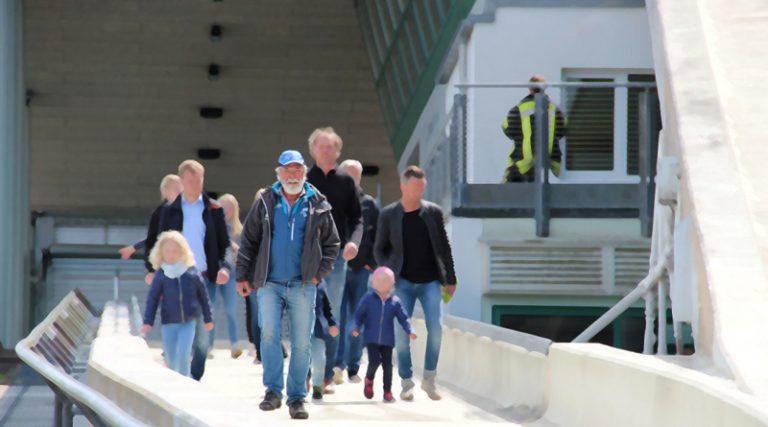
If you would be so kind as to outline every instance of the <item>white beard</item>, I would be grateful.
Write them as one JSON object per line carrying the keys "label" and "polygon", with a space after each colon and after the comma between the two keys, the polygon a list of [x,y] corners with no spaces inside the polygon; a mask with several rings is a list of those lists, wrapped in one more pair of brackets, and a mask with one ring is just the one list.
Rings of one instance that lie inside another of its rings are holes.
{"label": "white beard", "polygon": [[302,192],[304,187],[305,179],[299,180],[292,180],[284,182],[281,182],[284,191],[289,195],[296,195]]}

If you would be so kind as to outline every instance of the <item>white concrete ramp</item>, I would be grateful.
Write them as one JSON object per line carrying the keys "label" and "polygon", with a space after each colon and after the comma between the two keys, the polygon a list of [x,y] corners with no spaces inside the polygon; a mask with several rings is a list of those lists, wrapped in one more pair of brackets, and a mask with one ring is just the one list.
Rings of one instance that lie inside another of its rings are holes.
{"label": "white concrete ramp", "polygon": [[[432,401],[417,387],[415,398],[412,402],[398,401],[393,404],[386,404],[381,401],[381,370],[380,368],[375,383],[375,399],[369,400],[363,396],[363,385],[348,383],[336,386],[336,394],[324,396],[323,401],[310,401],[307,407],[312,425],[327,426],[355,425],[389,425],[404,426],[428,424],[453,425],[489,425],[493,424],[518,425],[468,402],[464,396],[447,389],[442,390],[444,396],[441,401]],[[201,383],[221,394],[236,394],[244,404],[253,408],[257,408],[264,395],[264,388],[262,384],[263,365],[254,365],[251,358],[244,356],[235,360],[231,359],[228,350],[214,350],[214,359],[207,361],[205,375]],[[289,421],[288,408],[284,405],[279,410],[264,413],[260,420]],[[399,378],[394,379],[393,390],[396,394],[399,390]],[[156,349],[155,354],[160,364],[159,353]]]}

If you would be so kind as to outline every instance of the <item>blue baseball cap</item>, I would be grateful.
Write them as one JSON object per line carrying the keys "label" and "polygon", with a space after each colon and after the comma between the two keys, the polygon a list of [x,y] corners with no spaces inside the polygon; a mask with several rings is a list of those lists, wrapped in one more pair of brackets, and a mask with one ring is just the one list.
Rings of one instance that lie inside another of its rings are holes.
{"label": "blue baseball cap", "polygon": [[301,153],[295,150],[287,150],[283,152],[279,157],[278,162],[280,166],[286,166],[290,164],[297,163],[305,166],[305,162]]}

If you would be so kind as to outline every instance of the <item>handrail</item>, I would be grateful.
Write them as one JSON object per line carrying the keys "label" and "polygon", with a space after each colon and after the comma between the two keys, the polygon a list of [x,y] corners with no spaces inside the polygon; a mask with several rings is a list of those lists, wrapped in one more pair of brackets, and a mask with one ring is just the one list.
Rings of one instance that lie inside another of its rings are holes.
{"label": "handrail", "polygon": [[657,88],[656,82],[546,82],[542,83],[530,82],[500,83],[490,82],[492,83],[476,83],[456,84],[455,87],[459,89],[466,89],[479,88],[483,89],[490,88],[538,88],[545,89],[548,87],[555,87],[562,88],[575,87],[580,88],[584,87],[591,88]]}
{"label": "handrail", "polygon": [[[672,253],[672,249],[668,248],[659,262],[654,266],[646,277],[638,283],[637,287],[628,294],[595,321],[572,341],[579,343],[587,342],[595,336],[635,303],[642,298],[655,287],[663,277],[667,270],[668,266],[668,260]],[[659,327],[666,327],[666,325],[660,325]]]}
{"label": "handrail", "polygon": [[72,400],[88,408],[103,421],[104,425],[124,427],[142,427],[147,425],[137,420],[123,410],[113,402],[52,364],[43,357],[32,350],[37,344],[40,339],[48,333],[50,327],[63,315],[69,315],[69,309],[75,300],[80,300],[76,292],[72,291],[50,312],[46,318],[33,329],[27,337],[23,339],[16,345],[15,350],[20,359],[47,380],[51,386],[58,390]]}

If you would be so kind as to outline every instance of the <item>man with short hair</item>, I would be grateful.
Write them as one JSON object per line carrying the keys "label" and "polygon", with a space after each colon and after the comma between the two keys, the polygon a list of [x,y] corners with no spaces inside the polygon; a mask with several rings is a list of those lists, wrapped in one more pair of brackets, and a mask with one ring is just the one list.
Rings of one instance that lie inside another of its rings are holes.
{"label": "man with short hair", "polygon": [[353,178],[357,186],[361,205],[364,230],[358,254],[353,260],[349,261],[346,276],[346,281],[341,313],[336,315],[341,319],[340,343],[334,370],[334,381],[338,384],[343,383],[343,372],[346,368],[350,382],[357,383],[363,381],[358,374],[363,350],[362,338],[351,336],[345,326],[352,322],[353,315],[360,300],[368,290],[370,274],[376,266],[373,250],[379,213],[379,208],[375,198],[365,193],[360,185],[363,171],[363,165],[358,160],[348,159],[340,164],[339,169],[345,172]]}
{"label": "man with short hair", "polygon": [[331,206],[320,192],[306,181],[306,165],[299,151],[287,150],[280,155],[277,170],[278,182],[259,194],[245,221],[237,261],[237,291],[244,297],[256,291],[261,332],[261,353],[264,372],[263,378],[266,394],[259,408],[267,412],[281,407],[284,386],[283,369],[283,353],[281,349],[282,321],[283,311],[287,313],[290,330],[291,351],[287,383],[287,403],[291,419],[306,419],[309,415],[304,406],[307,390],[306,381],[310,366],[311,340],[315,319],[316,285],[331,272],[339,251],[339,239],[331,213]]}
{"label": "man with short hair", "polygon": [[[408,315],[412,317],[416,300],[421,302],[428,334],[427,338],[424,368],[424,377],[421,387],[433,401],[441,399],[435,383],[442,335],[441,302],[444,293],[452,298],[457,282],[450,243],[445,229],[443,213],[440,206],[422,199],[427,182],[425,172],[417,166],[409,166],[401,174],[401,200],[383,208],[379,218],[374,253],[379,266],[389,267],[397,275],[396,294],[402,301]],[[396,343],[399,374],[402,380],[401,400],[412,400],[414,384],[409,337],[398,329]]]}
{"label": "man with short hair", "polygon": [[[346,263],[357,256],[363,233],[362,214],[356,185],[352,177],[337,169],[337,161],[340,157],[343,141],[332,127],[316,128],[308,138],[309,150],[316,163],[307,174],[307,181],[313,185],[325,196],[332,207],[332,214],[340,239],[342,252],[335,262],[333,272],[326,278],[327,294],[333,313],[340,313],[346,278]],[[340,337],[325,336],[326,352],[325,393],[333,393],[332,381]]]}
{"label": "man with short hair", "polygon": [[[230,243],[223,208],[203,192],[205,170],[202,164],[194,160],[186,160],[178,166],[183,189],[181,194],[169,204],[163,207],[157,229],[150,228],[146,240],[145,263],[150,274],[146,279],[151,282],[154,270],[148,261],[148,257],[157,240],[157,236],[164,231],[173,230],[181,232],[187,241],[195,257],[197,270],[201,272],[209,293],[218,285],[225,285],[229,279],[231,267],[226,258],[226,253]],[[192,357],[191,372],[192,378],[199,381],[204,374],[205,364],[209,349],[209,333],[203,329],[204,322],[198,320]]]}

